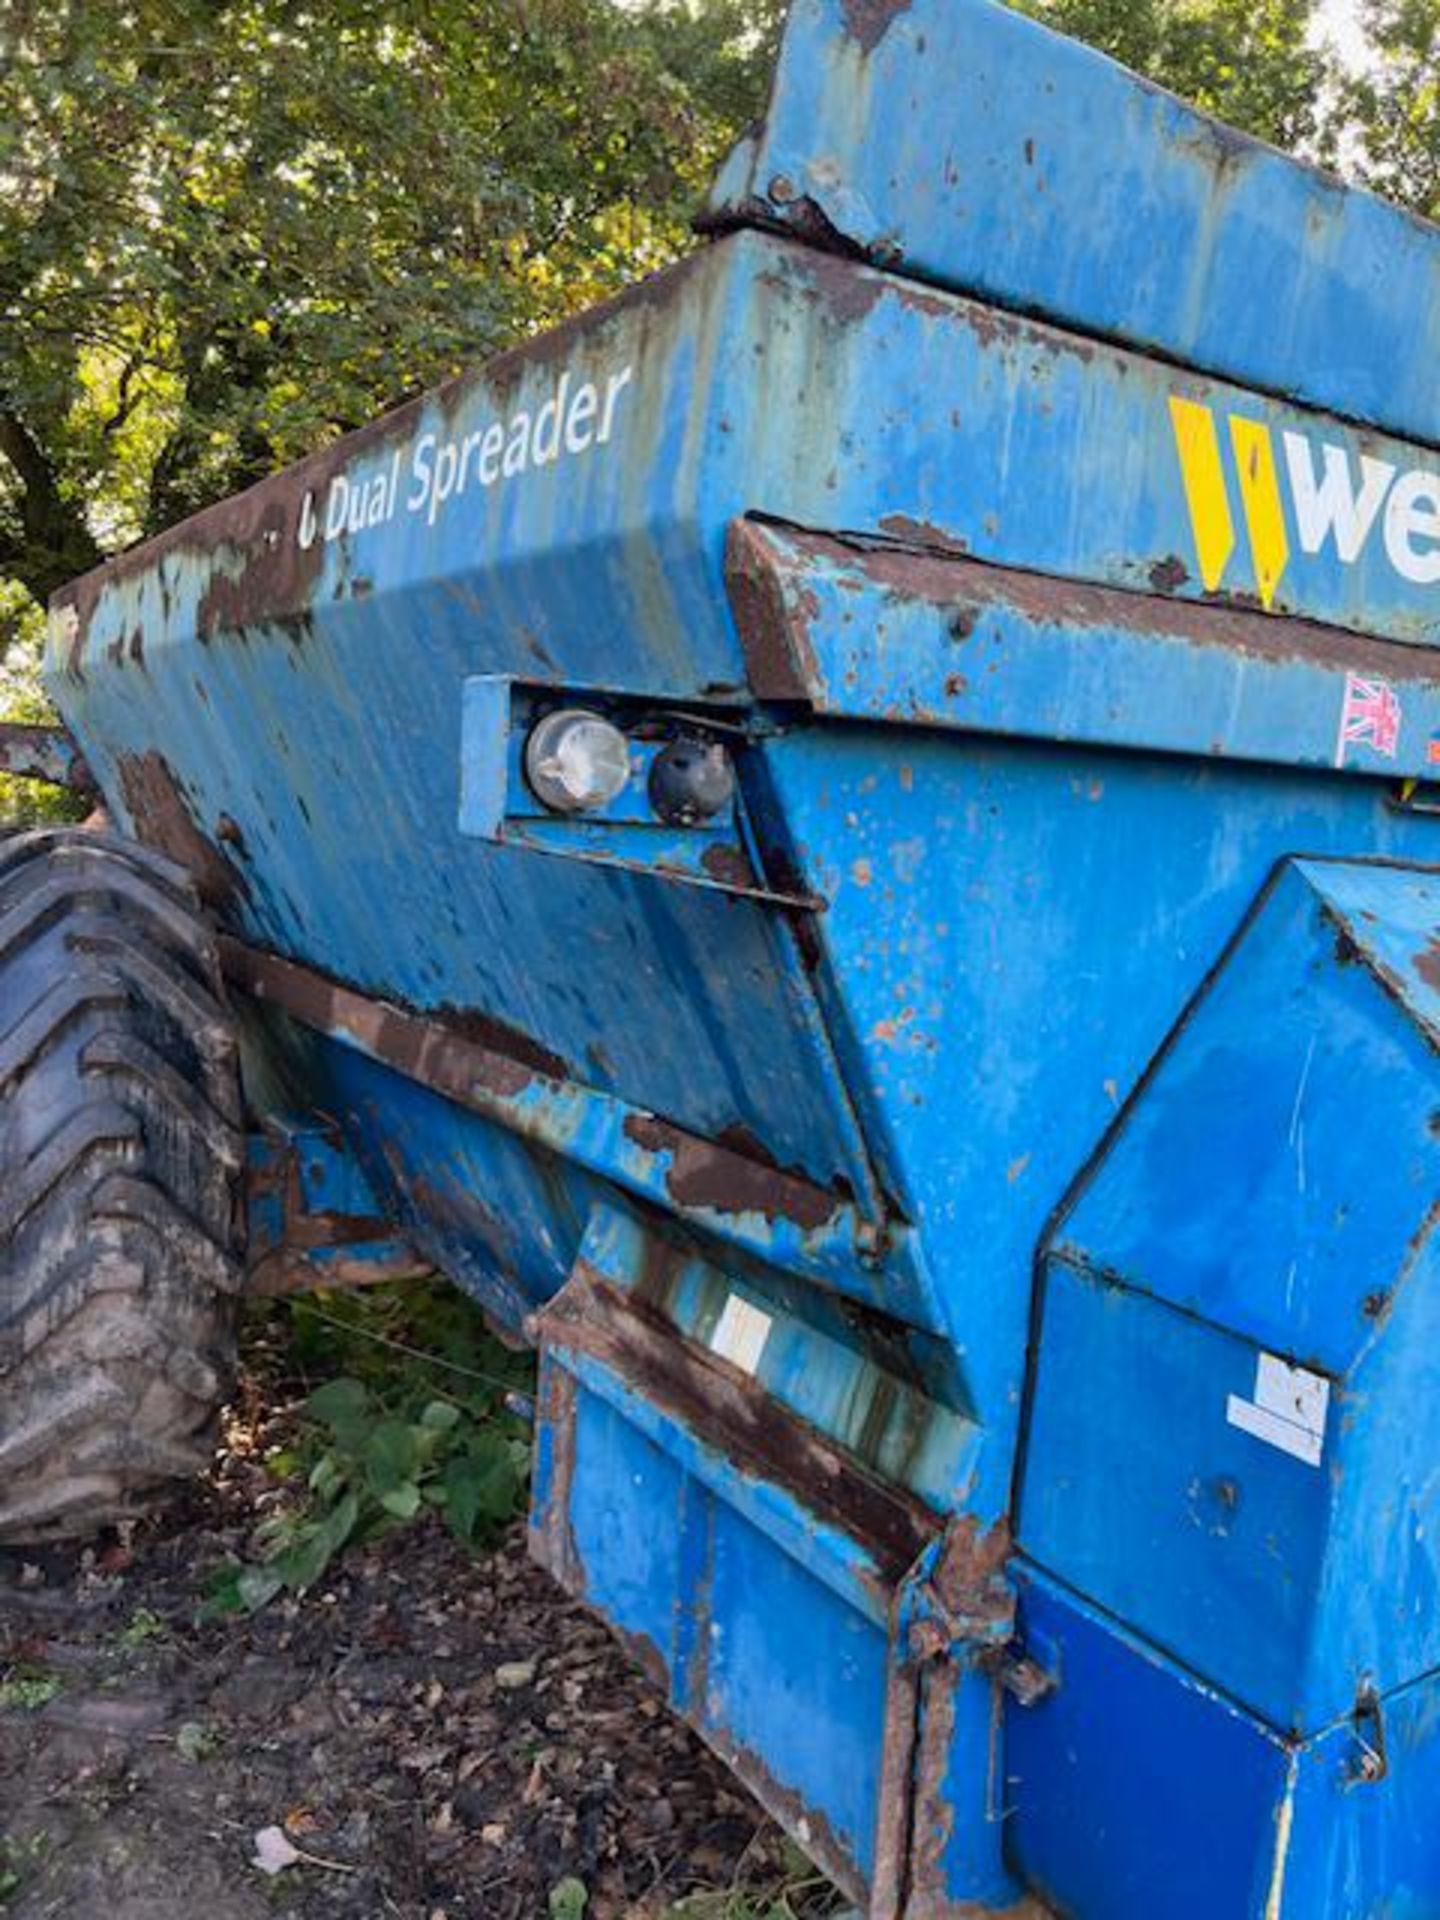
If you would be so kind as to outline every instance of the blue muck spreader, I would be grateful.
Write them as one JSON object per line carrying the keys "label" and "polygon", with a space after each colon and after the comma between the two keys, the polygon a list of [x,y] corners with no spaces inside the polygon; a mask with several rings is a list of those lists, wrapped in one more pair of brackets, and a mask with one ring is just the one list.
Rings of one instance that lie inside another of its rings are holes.
{"label": "blue muck spreader", "polygon": [[74,1533],[129,1509],[203,1455],[237,1293],[439,1269],[540,1352],[530,1545],[870,1920],[1057,1914],[1081,1920],[1422,1920],[1440,1901],[1440,232],[1256,144],[989,0],[796,0],[765,119],[727,161],[684,262],[84,577],[54,602],[47,679],[70,740],[9,733],[10,762],[97,789],[112,823],[0,843],[0,1538]]}

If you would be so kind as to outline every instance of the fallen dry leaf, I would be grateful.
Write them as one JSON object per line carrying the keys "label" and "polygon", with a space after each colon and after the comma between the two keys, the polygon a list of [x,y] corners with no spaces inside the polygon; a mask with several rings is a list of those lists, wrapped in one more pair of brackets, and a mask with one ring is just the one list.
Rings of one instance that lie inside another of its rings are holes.
{"label": "fallen dry leaf", "polygon": [[302,1857],[299,1851],[290,1841],[281,1827],[273,1825],[257,1831],[254,1837],[254,1851],[251,1864],[266,1875],[273,1877],[299,1861]]}

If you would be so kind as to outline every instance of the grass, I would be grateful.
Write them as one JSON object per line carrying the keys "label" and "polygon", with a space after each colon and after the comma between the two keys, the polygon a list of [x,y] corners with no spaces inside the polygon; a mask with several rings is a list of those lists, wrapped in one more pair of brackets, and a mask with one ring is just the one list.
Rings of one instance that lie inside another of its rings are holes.
{"label": "grass", "polygon": [[46,1705],[59,1694],[63,1685],[57,1676],[40,1667],[20,1665],[6,1671],[0,1678],[0,1710],[34,1711]]}
{"label": "grass", "polygon": [[42,1831],[22,1840],[17,1836],[0,1835],[0,1906],[5,1906],[21,1889],[27,1872],[39,1863],[49,1843],[49,1836]]}
{"label": "grass", "polygon": [[154,1640],[166,1638],[168,1631],[165,1621],[151,1609],[142,1607],[135,1610],[126,1626],[121,1629],[116,1636],[117,1645],[122,1651],[133,1652]]}
{"label": "grass", "polygon": [[729,1888],[691,1891],[668,1910],[664,1920],[838,1920],[854,1911],[792,1842],[782,1843],[778,1864],[759,1867],[744,1859]]}

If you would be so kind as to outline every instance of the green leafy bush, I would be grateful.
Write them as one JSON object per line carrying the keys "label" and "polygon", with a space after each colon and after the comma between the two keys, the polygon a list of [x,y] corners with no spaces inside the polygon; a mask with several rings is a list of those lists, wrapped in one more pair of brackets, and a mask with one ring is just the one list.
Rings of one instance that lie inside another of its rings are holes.
{"label": "green leafy bush", "polygon": [[288,1362],[307,1374],[324,1367],[345,1369],[312,1389],[304,1401],[295,1445],[272,1452],[268,1464],[276,1476],[299,1483],[298,1497],[261,1522],[254,1535],[255,1562],[225,1567],[211,1586],[211,1611],[254,1610],[282,1591],[302,1592],[316,1584],[342,1550],[435,1511],[459,1540],[475,1547],[491,1543],[522,1509],[529,1470],[530,1436],[522,1402],[533,1381],[533,1361],[499,1345],[472,1304],[450,1287],[383,1289],[370,1295],[299,1301],[291,1307]]}

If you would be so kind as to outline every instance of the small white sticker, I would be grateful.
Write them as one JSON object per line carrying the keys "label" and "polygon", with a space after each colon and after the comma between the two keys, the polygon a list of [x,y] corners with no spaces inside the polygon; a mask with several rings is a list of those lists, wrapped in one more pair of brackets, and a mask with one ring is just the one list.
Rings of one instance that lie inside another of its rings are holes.
{"label": "small white sticker", "polygon": [[711,1350],[750,1376],[757,1372],[773,1322],[770,1316],[737,1293],[732,1292],[727,1298],[711,1341]]}
{"label": "small white sticker", "polygon": [[1327,1377],[1293,1366],[1268,1353],[1259,1354],[1254,1395],[1250,1402],[1233,1393],[1227,1400],[1227,1421],[1232,1425],[1316,1468],[1322,1459],[1331,1384]]}

